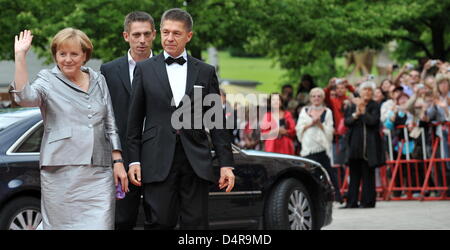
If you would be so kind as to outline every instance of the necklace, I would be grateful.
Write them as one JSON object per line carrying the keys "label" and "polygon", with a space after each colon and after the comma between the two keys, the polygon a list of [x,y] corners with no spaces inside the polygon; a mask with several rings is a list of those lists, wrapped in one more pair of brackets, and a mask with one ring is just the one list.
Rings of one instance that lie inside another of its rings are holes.
{"label": "necklace", "polygon": [[318,106],[314,106],[312,104],[310,107],[311,110],[316,110],[314,111],[321,110],[325,107],[322,105]]}

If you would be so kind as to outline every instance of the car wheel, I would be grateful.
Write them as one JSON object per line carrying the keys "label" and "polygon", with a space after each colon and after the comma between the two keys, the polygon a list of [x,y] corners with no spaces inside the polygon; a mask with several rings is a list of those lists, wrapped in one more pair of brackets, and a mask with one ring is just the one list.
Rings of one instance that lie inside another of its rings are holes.
{"label": "car wheel", "polygon": [[0,230],[35,230],[42,221],[40,206],[40,201],[38,198],[30,197],[21,197],[11,201],[4,207],[0,213]]}
{"label": "car wheel", "polygon": [[280,181],[274,188],[271,193],[267,202],[264,216],[266,229],[287,230],[310,230],[315,229],[315,225],[313,204],[307,189],[303,186],[301,182],[292,178],[291,178]]}

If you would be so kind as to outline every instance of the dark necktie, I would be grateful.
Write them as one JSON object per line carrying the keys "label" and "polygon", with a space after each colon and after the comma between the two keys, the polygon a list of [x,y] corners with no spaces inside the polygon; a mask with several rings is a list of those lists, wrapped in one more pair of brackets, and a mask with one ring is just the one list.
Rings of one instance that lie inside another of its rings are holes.
{"label": "dark necktie", "polygon": [[175,62],[176,63],[180,64],[178,65],[182,65],[187,61],[182,57],[180,57],[175,59],[172,57],[167,57],[165,60],[165,63],[166,61],[167,65],[170,65]]}

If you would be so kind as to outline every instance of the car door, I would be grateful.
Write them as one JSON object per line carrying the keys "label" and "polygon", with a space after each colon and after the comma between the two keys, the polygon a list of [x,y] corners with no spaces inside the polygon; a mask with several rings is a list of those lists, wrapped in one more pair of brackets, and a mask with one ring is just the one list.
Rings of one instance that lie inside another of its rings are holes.
{"label": "car door", "polygon": [[248,159],[241,153],[237,150],[233,150],[235,165],[234,173],[236,178],[235,181],[235,185],[232,191],[228,193],[218,188],[218,182],[220,175],[220,167],[213,151],[213,161],[214,173],[217,179],[217,183],[211,186],[209,196],[209,214],[210,228],[213,229],[241,228],[254,227],[258,226],[259,221],[262,210],[258,201],[262,200],[261,190],[255,190],[254,177],[256,175],[255,171],[259,169],[255,164]]}

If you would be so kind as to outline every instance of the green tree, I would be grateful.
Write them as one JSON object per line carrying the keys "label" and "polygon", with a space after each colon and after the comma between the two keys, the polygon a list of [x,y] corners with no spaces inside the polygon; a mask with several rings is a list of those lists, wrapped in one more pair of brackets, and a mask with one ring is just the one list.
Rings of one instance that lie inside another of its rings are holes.
{"label": "green tree", "polygon": [[48,47],[49,38],[45,35],[48,31],[48,29],[52,29],[54,25],[58,25],[58,23],[65,15],[69,13],[73,5],[70,3],[63,3],[62,1],[48,0],[36,0],[32,1],[20,0],[14,1],[0,0],[1,12],[0,30],[3,32],[0,38],[0,59],[14,59],[14,36],[18,34],[21,30],[27,29],[31,29],[34,35],[33,42],[33,47],[38,50],[41,48]]}
{"label": "green tree", "polygon": [[[127,47],[121,35],[124,16],[131,11],[138,10],[147,11],[154,17],[158,32],[160,19],[164,10],[175,7],[186,9],[194,18],[194,38],[188,46],[191,54],[201,58],[201,52],[211,45],[221,48],[226,48],[230,46],[243,47],[249,52],[256,52],[270,57],[283,68],[289,71],[288,79],[297,81],[303,73],[310,73],[323,84],[332,76],[343,72],[335,66],[335,58],[342,56],[347,51],[368,48],[381,48],[387,41],[398,40],[399,47],[396,54],[400,60],[415,59],[424,56],[446,60],[450,57],[450,42],[449,21],[450,1],[434,0],[425,1],[421,0],[274,0],[174,0],[156,1],[152,0],[130,1],[90,0],[67,1],[47,0],[0,0],[1,14],[0,59],[13,59],[13,36],[23,29],[32,29],[35,36],[33,45],[40,55],[50,59],[48,48],[51,39],[58,30],[70,26],[81,29],[87,33],[94,43],[94,57],[107,61],[123,55]],[[156,52],[161,49],[158,35],[155,45]]]}
{"label": "green tree", "polygon": [[253,0],[248,1],[230,0],[208,0],[192,1],[174,0],[156,1],[152,0],[130,1],[90,0],[69,1],[65,2],[53,0],[36,0],[32,1],[22,0],[12,1],[0,0],[2,8],[3,20],[17,20],[17,22],[2,22],[2,31],[6,31],[1,38],[0,59],[13,59],[12,47],[14,35],[26,28],[32,30],[34,35],[33,46],[40,56],[44,56],[51,61],[48,47],[52,37],[61,29],[65,27],[73,27],[83,30],[91,39],[94,45],[94,52],[93,57],[108,61],[123,55],[127,49],[127,45],[123,40],[122,36],[124,16],[131,11],[140,10],[150,13],[155,20],[158,36],[154,44],[156,51],[160,50],[159,24],[161,16],[165,10],[176,7],[186,9],[194,18],[194,37],[188,46],[190,53],[197,57],[201,58],[201,51],[211,46],[224,46],[243,43],[247,34],[243,31],[247,28],[245,23],[246,19],[239,15],[238,9],[249,9]]}
{"label": "green tree", "polygon": [[413,59],[417,59],[421,57],[425,57],[444,60],[449,60],[450,56],[450,17],[448,13],[450,12],[450,1],[446,0],[431,0],[427,1],[411,0],[394,1],[385,15],[390,18],[390,28],[398,31],[395,37],[399,44],[399,48],[396,53],[400,59],[404,60]]}
{"label": "green tree", "polygon": [[347,51],[369,47],[378,49],[395,35],[395,31],[391,31],[389,22],[380,15],[387,7],[383,2],[358,0],[354,1],[334,0],[286,0],[282,1],[266,0],[257,11],[257,22],[261,25],[257,37],[253,38],[254,42],[250,44],[253,49],[265,49],[284,68],[289,70],[289,79],[297,81],[302,74],[307,73],[312,74],[323,86],[329,78],[337,74],[337,70],[334,59]]}

